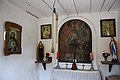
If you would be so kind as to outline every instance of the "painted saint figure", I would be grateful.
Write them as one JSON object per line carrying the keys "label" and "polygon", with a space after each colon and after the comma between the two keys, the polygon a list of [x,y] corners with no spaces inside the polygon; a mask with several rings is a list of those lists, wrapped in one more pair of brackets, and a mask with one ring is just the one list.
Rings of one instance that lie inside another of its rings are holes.
{"label": "painted saint figure", "polygon": [[111,40],[109,45],[110,47],[110,51],[112,55],[112,61],[118,61],[117,52],[117,44],[113,37],[111,37]]}
{"label": "painted saint figure", "polygon": [[43,33],[43,38],[50,38],[50,33],[47,26],[46,28],[45,26]]}
{"label": "painted saint figure", "polygon": [[15,37],[15,33],[13,32],[11,32],[8,44],[8,51],[16,51],[18,49],[18,45],[17,41]]}

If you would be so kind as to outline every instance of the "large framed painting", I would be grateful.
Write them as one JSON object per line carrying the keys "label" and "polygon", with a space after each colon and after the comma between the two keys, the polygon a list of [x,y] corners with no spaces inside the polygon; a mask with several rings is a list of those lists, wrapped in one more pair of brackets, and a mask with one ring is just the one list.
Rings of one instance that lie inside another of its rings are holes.
{"label": "large framed painting", "polygon": [[51,39],[51,31],[52,33],[51,28],[51,24],[44,24],[46,25],[41,25],[41,39]]}
{"label": "large framed painting", "polygon": [[61,27],[59,33],[59,37],[58,50],[60,54],[60,57],[59,62],[68,62],[72,63],[74,60],[74,58],[76,62],[79,63],[91,63],[90,58],[90,54],[92,51],[92,32],[90,26],[85,22],[81,20],[77,19],[73,19],[71,20],[70,20],[64,23]]}
{"label": "large framed painting", "polygon": [[6,56],[12,54],[21,54],[21,37],[22,27],[19,25],[15,23],[6,21],[5,24],[5,33],[6,31],[5,37],[5,41],[4,52]]}
{"label": "large framed painting", "polygon": [[115,37],[116,35],[116,30],[115,19],[104,19],[100,20],[101,33],[101,37]]}

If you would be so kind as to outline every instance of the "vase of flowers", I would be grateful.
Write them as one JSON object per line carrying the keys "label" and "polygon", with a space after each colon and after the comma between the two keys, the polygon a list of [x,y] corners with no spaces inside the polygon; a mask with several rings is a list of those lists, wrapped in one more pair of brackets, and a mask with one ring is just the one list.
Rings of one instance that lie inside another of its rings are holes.
{"label": "vase of flowers", "polygon": [[46,53],[45,59],[46,57],[46,62],[48,62],[48,57],[51,55],[48,53]]}
{"label": "vase of flowers", "polygon": [[107,61],[107,57],[111,55],[108,53],[102,53],[103,58],[104,56],[105,61]]}

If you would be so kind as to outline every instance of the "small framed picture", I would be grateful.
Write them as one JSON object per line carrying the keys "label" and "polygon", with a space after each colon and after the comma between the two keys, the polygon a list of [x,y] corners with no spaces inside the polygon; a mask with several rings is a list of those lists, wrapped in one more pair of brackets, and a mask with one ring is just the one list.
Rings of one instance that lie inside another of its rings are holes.
{"label": "small framed picture", "polygon": [[4,38],[5,41],[4,52],[6,56],[12,54],[21,54],[21,37],[22,27],[19,25],[15,23],[6,21],[5,24],[5,40]]}
{"label": "small framed picture", "polygon": [[101,37],[115,37],[116,35],[116,28],[115,19],[102,19],[101,21],[100,19],[100,23],[101,33]]}
{"label": "small framed picture", "polygon": [[51,33],[52,35],[51,30],[51,24],[44,24],[46,25],[41,25],[41,39],[51,39]]}

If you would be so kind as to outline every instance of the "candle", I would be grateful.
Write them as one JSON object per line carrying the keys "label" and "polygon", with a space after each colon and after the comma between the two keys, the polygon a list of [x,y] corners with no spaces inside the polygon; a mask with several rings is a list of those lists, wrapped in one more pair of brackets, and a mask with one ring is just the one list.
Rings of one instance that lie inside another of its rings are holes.
{"label": "candle", "polygon": [[92,62],[93,58],[93,55],[91,51],[90,55],[90,59]]}
{"label": "candle", "polygon": [[60,53],[58,51],[57,53],[57,59],[61,58],[60,57]]}

